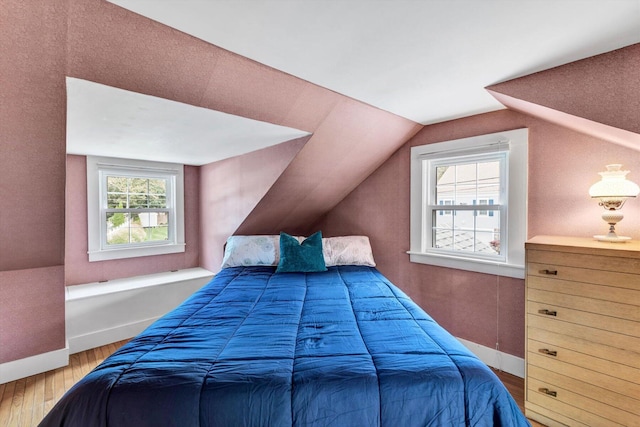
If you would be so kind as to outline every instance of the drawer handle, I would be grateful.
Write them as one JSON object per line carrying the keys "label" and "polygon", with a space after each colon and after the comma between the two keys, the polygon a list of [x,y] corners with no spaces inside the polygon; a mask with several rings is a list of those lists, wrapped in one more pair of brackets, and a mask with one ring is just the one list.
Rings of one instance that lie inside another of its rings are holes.
{"label": "drawer handle", "polygon": [[552,397],[557,397],[557,392],[555,391],[550,390],[547,388],[539,388],[538,391]]}
{"label": "drawer handle", "polygon": [[550,310],[546,309],[542,309],[537,311],[539,312],[537,313],[550,316],[557,316],[557,311]]}
{"label": "drawer handle", "polygon": [[549,275],[556,275],[557,277],[558,272],[559,271],[555,270],[544,269],[539,271],[540,274]]}
{"label": "drawer handle", "polygon": [[550,350],[548,349],[543,349],[545,348],[537,350],[539,351],[539,352],[544,354],[547,355],[555,357],[557,356],[557,351]]}

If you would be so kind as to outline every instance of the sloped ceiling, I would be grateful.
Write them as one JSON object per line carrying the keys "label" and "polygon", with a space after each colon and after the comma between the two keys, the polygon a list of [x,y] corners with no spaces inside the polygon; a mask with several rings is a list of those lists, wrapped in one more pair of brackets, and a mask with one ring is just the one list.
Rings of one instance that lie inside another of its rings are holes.
{"label": "sloped ceiling", "polygon": [[[286,219],[288,229],[300,227],[315,220],[334,206],[422,127],[417,123],[344,96],[225,50],[104,1],[88,0],[70,0],[68,12],[67,57],[67,76],[117,88],[301,130],[312,134],[268,192],[241,193],[243,206],[256,206],[261,199],[267,200],[265,209],[254,209],[254,232],[274,231]],[[211,227],[220,227],[216,232],[227,236],[235,232],[208,215],[211,210],[204,209],[201,218],[203,233],[208,234]],[[240,169],[220,177],[233,186],[238,179],[251,173],[263,174],[253,169]],[[216,188],[208,181],[201,184],[201,200],[207,199]],[[238,215],[238,211],[222,203],[217,203],[218,215],[228,210],[230,215]],[[224,242],[212,240],[205,243],[221,249]],[[232,223],[240,224],[245,218],[236,218]]]}
{"label": "sloped ceiling", "polygon": [[[564,0],[540,9],[538,1],[508,2],[496,0],[485,3],[487,10],[472,1],[405,2],[379,2],[381,9],[371,8],[371,3],[354,0],[342,3],[338,9],[316,9],[322,2],[309,1],[257,2],[134,2],[183,17],[183,22],[203,23],[189,14],[185,21],[183,9],[206,17],[195,8],[207,4],[224,9],[215,20],[205,22],[204,27],[218,28],[252,52],[277,53],[289,63],[322,70],[322,76],[334,76],[343,86],[333,88],[331,82],[317,81],[310,75],[295,75],[285,69],[279,70],[261,58],[254,60],[185,33],[189,28],[176,25],[180,31],[109,2],[93,0],[68,0],[67,68],[69,76],[144,94],[300,130],[311,134],[267,191],[252,193],[242,206],[255,206],[245,219],[235,218],[240,227],[215,231],[221,235],[302,230],[332,208],[427,123],[505,107],[483,89],[487,85],[640,41],[636,26],[640,21],[640,6],[636,0],[588,3]],[[201,220],[205,233],[216,226],[204,209]],[[434,10],[412,10],[419,4],[437,6]],[[336,55],[327,57],[321,46],[332,48]],[[413,113],[394,107],[400,104],[411,105]],[[124,0],[116,2],[130,8],[135,3]],[[205,243],[222,249],[218,240]],[[483,102],[466,104],[479,95]],[[211,186],[201,185],[204,198]],[[349,87],[368,91],[348,92]],[[281,11],[287,22],[277,19]],[[420,33],[424,27],[433,32]]]}
{"label": "sloped ceiling", "polygon": [[597,1],[569,0],[542,1],[538,0],[375,0],[236,0],[232,1],[162,0],[108,0],[123,7],[255,61],[422,124],[428,124],[503,108],[483,88],[489,85],[640,42],[640,3],[636,0]]}
{"label": "sloped ceiling", "polygon": [[487,87],[487,89],[495,98],[508,107],[593,136],[640,151],[640,59],[640,43],[630,46],[530,75]]}

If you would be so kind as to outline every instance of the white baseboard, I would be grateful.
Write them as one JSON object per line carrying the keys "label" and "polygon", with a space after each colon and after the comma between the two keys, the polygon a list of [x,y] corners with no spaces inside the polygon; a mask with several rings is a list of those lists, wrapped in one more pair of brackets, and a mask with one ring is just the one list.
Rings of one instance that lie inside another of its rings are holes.
{"label": "white baseboard", "polygon": [[75,354],[87,350],[103,346],[103,345],[131,338],[137,335],[159,318],[160,316],[106,329],[94,331],[83,335],[69,337],[68,343],[69,354]]}
{"label": "white baseboard", "polygon": [[459,341],[473,353],[483,362],[489,366],[502,371],[512,374],[521,378],[525,378],[525,359],[515,356],[469,341],[456,337]]}
{"label": "white baseboard", "polygon": [[68,344],[65,348],[21,359],[0,364],[0,384],[2,384],[62,367],[67,366],[69,362],[69,351]]}

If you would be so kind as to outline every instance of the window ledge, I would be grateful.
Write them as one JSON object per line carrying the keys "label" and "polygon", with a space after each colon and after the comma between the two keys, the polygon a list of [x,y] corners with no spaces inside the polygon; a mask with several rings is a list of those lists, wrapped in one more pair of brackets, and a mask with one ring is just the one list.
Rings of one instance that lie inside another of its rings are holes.
{"label": "window ledge", "polygon": [[465,258],[447,255],[411,251],[407,251],[410,257],[410,262],[419,263],[476,272],[514,278],[525,279],[525,266],[521,265],[499,262],[476,259]]}
{"label": "window ledge", "polygon": [[138,247],[120,248],[111,249],[88,252],[90,262],[146,256],[160,255],[185,252],[185,243],[178,243],[176,244],[167,244],[143,246]]}
{"label": "window ledge", "polygon": [[66,287],[66,301],[71,301],[103,295],[110,294],[155,286],[159,286],[192,280],[210,280],[215,274],[203,268],[197,267],[186,269],[152,274],[119,279],[115,279],[103,282],[96,282],[78,285],[71,285]]}

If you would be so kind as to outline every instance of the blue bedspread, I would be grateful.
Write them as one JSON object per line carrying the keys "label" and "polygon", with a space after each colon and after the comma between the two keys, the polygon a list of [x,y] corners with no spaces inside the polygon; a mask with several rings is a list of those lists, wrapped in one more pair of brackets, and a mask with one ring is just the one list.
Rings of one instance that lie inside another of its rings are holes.
{"label": "blue bedspread", "polygon": [[373,267],[331,267],[328,272],[274,274],[274,267],[239,267],[222,270],[215,278],[176,309],[160,319],[106,360],[70,390],[42,422],[41,426],[133,426],[338,426],[524,426],[529,425],[508,392],[492,372],[403,293]]}

